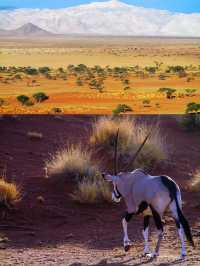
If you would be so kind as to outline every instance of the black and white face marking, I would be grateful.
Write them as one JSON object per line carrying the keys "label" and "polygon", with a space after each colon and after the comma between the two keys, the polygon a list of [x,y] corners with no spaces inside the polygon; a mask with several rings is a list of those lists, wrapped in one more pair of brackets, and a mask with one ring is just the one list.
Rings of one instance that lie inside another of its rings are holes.
{"label": "black and white face marking", "polygon": [[113,188],[112,196],[112,200],[118,203],[120,202],[122,196],[118,189],[116,184],[113,182],[114,190]]}
{"label": "black and white face marking", "polygon": [[112,182],[113,184],[112,200],[115,202],[118,202],[116,203],[120,202],[122,196],[117,187],[116,180],[117,182],[118,176],[106,174],[102,173],[102,175],[103,179],[109,182]]}

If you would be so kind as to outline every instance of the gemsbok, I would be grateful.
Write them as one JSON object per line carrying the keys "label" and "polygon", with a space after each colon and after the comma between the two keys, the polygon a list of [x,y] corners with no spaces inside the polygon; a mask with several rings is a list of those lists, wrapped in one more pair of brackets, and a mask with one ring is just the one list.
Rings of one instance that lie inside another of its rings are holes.
{"label": "gemsbok", "polygon": [[[178,230],[178,234],[181,242],[181,258],[183,259],[186,255],[186,250],[184,238],[184,234],[190,244],[194,247],[194,244],[189,224],[183,214],[182,209],[181,193],[179,187],[174,180],[167,176],[163,175],[154,176],[150,175],[141,169],[137,169],[131,172],[125,172],[117,173],[117,150],[119,130],[117,131],[115,143],[114,175],[107,174],[103,173],[102,175],[105,180],[112,182],[113,185],[112,200],[119,203],[122,197],[126,204],[127,209],[125,215],[122,220],[123,230],[124,234],[123,243],[125,251],[129,251],[131,244],[128,235],[128,223],[134,214],[135,215],[143,213],[144,217],[144,223],[143,234],[145,243],[144,250],[144,255],[147,255],[153,258],[159,255],[160,246],[163,235],[163,224],[162,219],[166,210],[169,209],[176,224]],[[158,238],[155,251],[151,253],[149,251],[149,243],[148,239],[149,233],[149,221],[152,215],[158,232]],[[133,157],[132,165],[150,136],[151,132],[150,131]]]}

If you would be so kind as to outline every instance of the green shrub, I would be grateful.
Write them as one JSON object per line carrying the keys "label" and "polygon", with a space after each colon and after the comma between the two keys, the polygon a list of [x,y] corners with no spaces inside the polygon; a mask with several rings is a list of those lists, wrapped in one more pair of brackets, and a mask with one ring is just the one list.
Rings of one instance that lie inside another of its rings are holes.
{"label": "green shrub", "polygon": [[185,113],[185,115],[180,119],[180,123],[188,130],[193,130],[200,129],[200,104],[193,102],[192,102],[188,104]]}
{"label": "green shrub", "polygon": [[191,97],[196,95],[196,89],[185,89],[186,93],[186,97],[187,96]]}
{"label": "green shrub", "polygon": [[62,113],[62,109],[57,107],[55,107],[50,110],[54,113]]}
{"label": "green shrub", "polygon": [[38,92],[38,93],[33,94],[33,98],[37,101],[35,102],[39,102],[39,103],[44,101],[48,99],[49,98],[46,94],[42,92]]}
{"label": "green shrub", "polygon": [[30,98],[28,96],[24,95],[19,95],[18,97],[17,95],[17,99],[22,105],[26,105],[30,100]]}
{"label": "green shrub", "polygon": [[145,71],[149,72],[151,74],[155,74],[157,69],[158,68],[154,67],[150,66],[151,67],[145,67]]}
{"label": "green shrub", "polygon": [[48,67],[40,67],[39,70],[40,73],[45,75],[49,73],[48,72],[50,71],[50,68]]}
{"label": "green shrub", "polygon": [[117,115],[118,114],[122,113],[131,112],[133,111],[131,107],[125,104],[120,104],[116,107],[117,108],[113,110],[113,114]]}
{"label": "green shrub", "polygon": [[191,102],[192,103],[188,103],[186,111],[186,113],[196,113],[200,111],[200,104],[199,103]]}
{"label": "green shrub", "polygon": [[0,107],[4,105],[5,102],[4,99],[0,98]]}
{"label": "green shrub", "polygon": [[143,100],[143,103],[144,107],[150,107],[150,102],[152,102],[148,99]]}
{"label": "green shrub", "polygon": [[24,69],[24,72],[29,75],[38,75],[38,70],[36,68],[28,67]]}
{"label": "green shrub", "polygon": [[165,93],[166,94],[166,98],[168,99],[172,99],[175,98],[174,92],[175,94],[176,90],[177,89],[167,88],[161,88],[157,91],[160,92]]}

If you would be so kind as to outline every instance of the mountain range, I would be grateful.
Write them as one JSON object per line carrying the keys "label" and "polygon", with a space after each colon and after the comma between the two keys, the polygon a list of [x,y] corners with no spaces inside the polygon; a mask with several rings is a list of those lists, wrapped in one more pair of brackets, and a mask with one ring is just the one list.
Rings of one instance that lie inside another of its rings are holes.
{"label": "mountain range", "polygon": [[27,36],[27,30],[29,35],[38,36],[53,34],[59,34],[70,35],[74,34],[87,35],[100,35],[123,36],[161,36],[184,37],[200,37],[200,32],[199,28],[200,24],[200,13],[192,13],[188,14],[184,13],[176,13],[164,10],[153,9],[135,6],[126,4],[117,0],[113,0],[105,2],[95,2],[78,6],[58,9],[35,9],[23,8],[11,10],[0,10],[0,36],[7,34],[4,30],[18,30],[12,33]]}
{"label": "mountain range", "polygon": [[12,30],[0,30],[0,36],[7,37],[50,37],[56,35],[54,34],[42,29],[39,27],[31,23],[28,23],[16,29]]}

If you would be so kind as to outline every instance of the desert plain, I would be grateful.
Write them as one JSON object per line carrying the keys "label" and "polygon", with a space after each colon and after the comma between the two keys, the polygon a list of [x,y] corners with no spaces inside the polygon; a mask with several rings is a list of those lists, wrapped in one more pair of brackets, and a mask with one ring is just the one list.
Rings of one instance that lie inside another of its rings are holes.
{"label": "desert plain", "polygon": [[[0,38],[0,96],[1,100],[0,113],[33,114],[46,114],[58,112],[69,114],[112,114],[121,104],[129,107],[123,112],[138,114],[183,114],[189,102],[198,102],[200,98],[200,38],[165,38],[117,37],[90,37],[73,36],[69,37],[32,39],[17,38]],[[39,92],[44,92],[49,98],[42,102],[35,102],[32,96]],[[21,104],[16,97],[20,95],[25,95],[30,98],[31,104]],[[162,92],[161,88],[170,88],[174,91],[170,97],[166,97],[166,93]],[[23,69],[28,67],[36,69],[36,74],[31,74]],[[46,73],[39,70],[45,67],[49,68]]]}

